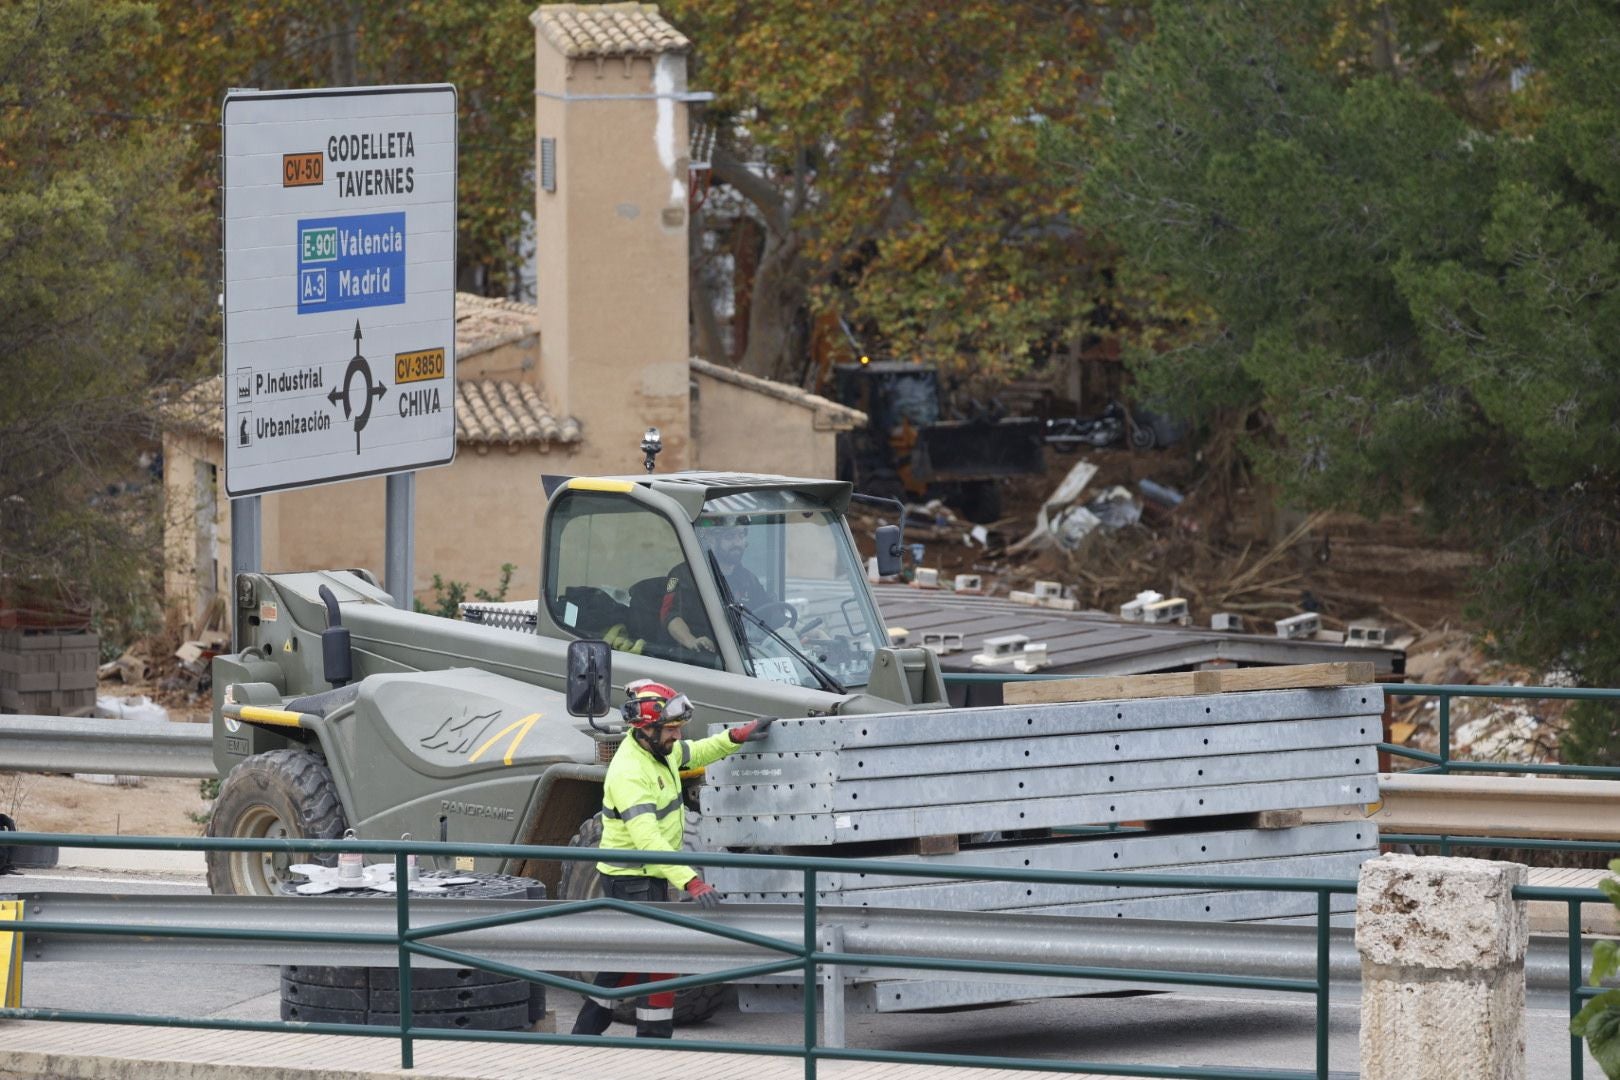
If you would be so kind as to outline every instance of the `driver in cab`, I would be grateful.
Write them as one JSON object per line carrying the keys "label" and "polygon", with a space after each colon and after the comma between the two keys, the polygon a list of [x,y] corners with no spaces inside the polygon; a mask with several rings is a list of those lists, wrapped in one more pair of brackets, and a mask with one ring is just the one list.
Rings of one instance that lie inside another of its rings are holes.
{"label": "driver in cab", "polygon": [[[745,515],[700,521],[699,540],[706,554],[711,554],[730,591],[733,600],[751,612],[769,602],[771,598],[756,575],[742,563],[748,546],[749,518]],[[683,563],[670,571],[660,609],[660,620],[671,640],[686,649],[714,653],[716,648],[690,568]]]}

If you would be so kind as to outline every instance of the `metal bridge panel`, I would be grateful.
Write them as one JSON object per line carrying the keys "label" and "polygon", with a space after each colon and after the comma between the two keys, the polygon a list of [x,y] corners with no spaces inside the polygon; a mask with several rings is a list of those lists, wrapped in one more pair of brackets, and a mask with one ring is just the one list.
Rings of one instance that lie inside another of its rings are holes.
{"label": "metal bridge panel", "polygon": [[[1238,724],[1214,725],[1091,734],[1042,739],[1038,744],[1041,765],[1087,764],[1096,762],[1156,760],[1198,753],[1215,755],[1272,750],[1311,749],[1367,745],[1377,740],[1379,729],[1373,717],[1363,715]],[[859,754],[836,754],[836,778],[843,780],[909,776],[924,772],[981,771],[1025,767],[1031,758],[1028,739],[998,739],[953,744],[868,748]],[[726,771],[711,765],[710,775],[722,777]]]}
{"label": "metal bridge panel", "polygon": [[[984,881],[954,881],[823,894],[824,902],[837,906],[1021,912],[1044,907],[1105,900],[1122,900],[1165,895],[1176,896],[1186,891],[1157,886],[1023,883]],[[1269,859],[1247,859],[1213,862],[1200,862],[1153,868],[1158,872],[1203,876],[1331,877],[1355,873],[1361,862],[1377,854],[1375,846],[1355,851],[1302,854]],[[742,892],[727,893],[744,902],[802,904],[802,892],[787,891],[766,893]]]}
{"label": "metal bridge panel", "polygon": [[[1007,738],[1025,738],[1308,718],[1381,715],[1383,694],[1375,684],[1352,687],[1231,693],[1170,698],[975,708],[839,717],[783,718],[772,728],[770,751],[828,751]],[[734,762],[752,755],[747,749],[727,759]],[[1376,727],[1367,734],[1371,741],[1378,735]]]}
{"label": "metal bridge panel", "polygon": [[1205,816],[1365,802],[1376,797],[1376,773],[1368,772],[1347,776],[1236,785],[1210,785],[1177,789],[900,808],[873,811],[704,816],[699,828],[703,842],[710,847],[792,845],[823,845],[959,833]]}
{"label": "metal bridge panel", "polygon": [[[952,867],[1031,868],[1047,870],[1173,872],[1197,873],[1202,864],[1243,859],[1273,859],[1305,854],[1365,850],[1377,845],[1377,830],[1367,823],[1346,822],[1279,829],[1247,829],[1181,833],[1120,833],[965,848],[952,854],[895,856],[860,859],[861,867],[879,867],[885,862],[939,866],[942,875]],[[727,894],[800,895],[803,872],[791,870],[714,867],[704,876]],[[823,902],[841,892],[851,904],[861,903],[861,891],[935,884],[955,880],[947,877],[908,877],[864,869],[817,876]]]}

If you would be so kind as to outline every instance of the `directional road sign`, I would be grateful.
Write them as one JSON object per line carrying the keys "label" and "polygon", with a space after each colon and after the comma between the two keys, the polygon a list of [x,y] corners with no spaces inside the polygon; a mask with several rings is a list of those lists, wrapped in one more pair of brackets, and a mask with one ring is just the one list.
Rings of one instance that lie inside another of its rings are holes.
{"label": "directional road sign", "polygon": [[223,105],[226,492],[233,497],[450,463],[455,453],[454,321],[457,165],[457,101],[454,86],[418,86],[228,93]]}

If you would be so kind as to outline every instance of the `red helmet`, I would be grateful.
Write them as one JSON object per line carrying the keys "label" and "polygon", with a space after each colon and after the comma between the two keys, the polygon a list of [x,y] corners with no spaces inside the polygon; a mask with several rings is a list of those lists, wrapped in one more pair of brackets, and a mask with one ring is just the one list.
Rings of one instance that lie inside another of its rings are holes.
{"label": "red helmet", "polygon": [[624,720],[634,728],[645,730],[668,724],[683,724],[692,717],[693,709],[688,698],[668,686],[649,679],[643,679],[626,684],[627,698],[622,708]]}

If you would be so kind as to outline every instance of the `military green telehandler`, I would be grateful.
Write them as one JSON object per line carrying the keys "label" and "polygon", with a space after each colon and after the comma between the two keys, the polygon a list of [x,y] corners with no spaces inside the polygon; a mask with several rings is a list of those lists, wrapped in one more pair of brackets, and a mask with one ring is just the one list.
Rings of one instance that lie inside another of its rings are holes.
{"label": "military green telehandler", "polygon": [[[610,727],[570,716],[563,696],[569,642],[602,638],[612,643],[614,691],[641,677],[679,687],[697,704],[696,727],[754,718],[888,712],[948,705],[936,657],[924,649],[891,647],[844,515],[852,494],[848,483],[735,474],[683,473],[607,478],[547,477],[539,599],[530,634],[397,609],[372,576],[361,570],[241,575],[235,583],[236,651],[214,659],[214,755],[222,780],[208,834],[234,837],[387,838],[594,846],[599,834],[600,786],[616,735]],[[208,880],[215,893],[268,895],[286,883],[288,858],[244,853],[212,853]],[[584,863],[502,865],[482,859],[459,869],[522,874],[544,880],[551,896],[589,895],[595,867]],[[877,540],[885,564],[899,559],[899,528],[882,526]],[[723,534],[731,550],[719,553],[712,538]]]}

